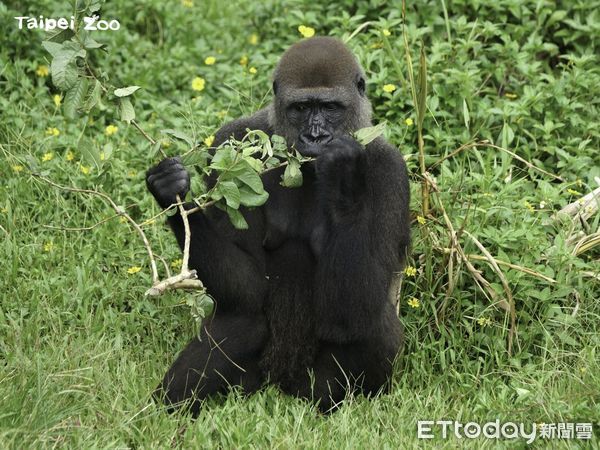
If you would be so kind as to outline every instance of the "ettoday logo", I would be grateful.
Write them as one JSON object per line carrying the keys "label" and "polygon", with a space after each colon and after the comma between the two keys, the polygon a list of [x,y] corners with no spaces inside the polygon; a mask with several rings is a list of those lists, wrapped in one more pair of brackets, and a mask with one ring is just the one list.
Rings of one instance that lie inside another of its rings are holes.
{"label": "ettoday logo", "polygon": [[489,439],[524,439],[528,445],[537,439],[573,439],[588,440],[592,438],[592,423],[562,423],[546,424],[505,422],[501,424],[499,418],[494,421],[482,424],[475,422],[468,422],[464,424],[460,422],[451,420],[423,420],[417,422],[417,438],[422,439],[431,439],[438,437],[445,439],[452,435],[458,439],[475,439],[483,436]]}

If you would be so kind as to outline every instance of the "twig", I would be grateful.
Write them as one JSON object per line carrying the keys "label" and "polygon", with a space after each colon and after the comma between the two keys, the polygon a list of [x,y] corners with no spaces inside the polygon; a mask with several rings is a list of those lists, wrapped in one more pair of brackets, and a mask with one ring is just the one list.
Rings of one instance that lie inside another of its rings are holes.
{"label": "twig", "polygon": [[516,315],[514,299],[506,278],[493,257],[478,239],[475,238],[471,233],[466,230],[463,230],[464,233],[471,238],[471,239],[484,255],[487,259],[494,271],[499,277],[508,301],[509,307],[510,323],[508,345],[508,354],[512,354],[512,348],[513,340],[516,334]]}
{"label": "twig", "polygon": [[[495,263],[499,265],[505,266],[515,270],[520,271],[527,274],[541,279],[547,282],[554,284],[557,282],[554,279],[531,269],[494,258]],[[467,258],[474,260],[486,261],[489,260],[487,257],[479,255],[473,254],[466,254]],[[450,248],[437,248],[444,253],[452,253],[454,249]]]}
{"label": "twig", "polygon": [[37,173],[32,173],[33,176],[56,188],[67,191],[72,192],[87,194],[99,197],[109,204],[114,211],[120,216],[125,217],[130,224],[138,233],[141,237],[148,254],[150,261],[153,283],[157,283],[159,279],[156,263],[151,246],[144,232],[138,224],[121,208],[113,201],[111,197],[104,193],[96,190],[88,189],[83,189],[66,186],[61,185]]}
{"label": "twig", "polygon": [[556,180],[564,182],[564,179],[561,177],[552,173],[546,171],[536,166],[530,162],[509,150],[491,143],[486,140],[482,140],[477,145],[485,146],[503,151],[532,169],[540,172]]}
{"label": "twig", "polygon": [[99,221],[92,225],[85,227],[70,227],[58,226],[43,224],[43,227],[46,228],[55,230],[75,232],[85,231],[89,231],[117,217],[123,216],[119,213],[116,213]]}
{"label": "twig", "polygon": [[190,270],[192,271],[183,272],[156,283],[152,287],[146,291],[145,295],[150,296],[159,296],[169,289],[176,289],[182,287],[189,289],[205,289],[201,281],[197,279],[197,275],[195,270]]}
{"label": "twig", "polygon": [[555,216],[556,219],[561,215],[575,216],[580,215],[585,220],[592,216],[599,209],[600,201],[600,186],[584,196],[562,208]]}

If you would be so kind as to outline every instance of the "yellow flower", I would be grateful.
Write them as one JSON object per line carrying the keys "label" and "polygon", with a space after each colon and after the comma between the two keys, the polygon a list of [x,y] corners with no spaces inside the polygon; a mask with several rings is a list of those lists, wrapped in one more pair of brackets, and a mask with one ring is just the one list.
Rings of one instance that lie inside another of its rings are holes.
{"label": "yellow flower", "polygon": [[415,267],[411,266],[407,266],[404,271],[405,275],[410,277],[414,277],[416,275],[417,271]]}
{"label": "yellow flower", "polygon": [[211,135],[204,139],[204,143],[207,147],[211,147],[213,143],[215,138],[214,135]]}
{"label": "yellow flower", "polygon": [[137,174],[138,173],[134,170],[132,169],[128,171],[127,176],[129,178],[134,178]]}
{"label": "yellow flower", "polygon": [[249,36],[248,41],[251,45],[257,45],[259,40],[258,34],[254,33]]}
{"label": "yellow flower", "polygon": [[576,184],[579,186],[577,187],[582,187],[583,185],[583,181],[581,179],[577,179],[576,182]]}
{"label": "yellow flower", "polygon": [[90,172],[91,168],[88,166],[82,165],[80,166],[80,170],[84,175],[88,175]]}
{"label": "yellow flower", "polygon": [[409,118],[405,119],[405,124],[408,126],[412,126],[414,123],[412,119],[413,118]]}
{"label": "yellow flower", "polygon": [[216,58],[212,56],[208,56],[210,57],[205,58],[204,63],[207,65],[214,65],[216,62]]}
{"label": "yellow flower", "polygon": [[491,319],[488,317],[480,317],[477,321],[478,324],[483,327],[490,326],[492,323]]}
{"label": "yellow flower", "polygon": [[42,157],[42,162],[46,162],[52,160],[54,156],[53,152],[46,152]]}
{"label": "yellow flower", "polygon": [[183,6],[189,8],[193,7],[193,1],[191,0],[182,0],[181,2]]}
{"label": "yellow flower", "polygon": [[510,99],[516,99],[518,97],[517,94],[507,92],[503,95],[506,95],[504,96]]}
{"label": "yellow flower", "polygon": [[417,222],[422,225],[423,225],[426,223],[426,219],[423,216],[419,215],[417,217]]}
{"label": "yellow flower", "polygon": [[114,135],[114,134],[118,132],[118,127],[114,125],[108,125],[105,129],[105,135],[108,136]]}
{"label": "yellow flower", "polygon": [[247,65],[249,60],[247,56],[245,55],[243,55],[240,59],[239,64],[243,66],[245,66]]}
{"label": "yellow flower", "polygon": [[534,212],[535,210],[535,209],[532,204],[525,200],[523,203],[526,208],[531,212]]}
{"label": "yellow flower", "polygon": [[101,153],[100,151],[99,157],[101,161],[104,161],[105,159],[105,153],[103,150]]}
{"label": "yellow flower", "polygon": [[120,217],[119,218],[119,222],[122,223],[126,223],[128,221],[126,217],[122,216]]}
{"label": "yellow flower", "polygon": [[382,30],[384,36],[388,37],[391,36],[391,32],[387,28]]}
{"label": "yellow flower", "polygon": [[407,304],[413,308],[418,308],[420,307],[420,303],[418,299],[414,297],[412,297],[408,299]]}
{"label": "yellow flower", "polygon": [[127,271],[128,274],[135,274],[141,271],[141,267],[137,266],[135,266],[128,268]]}
{"label": "yellow flower", "polygon": [[59,95],[57,94],[53,96],[53,100],[56,107],[59,107],[61,104],[62,97]]}
{"label": "yellow flower", "polygon": [[45,134],[48,136],[53,136],[55,137],[59,135],[60,133],[60,132],[57,128],[53,127],[49,127],[48,129],[47,127]]}
{"label": "yellow flower", "polygon": [[49,70],[47,66],[45,65],[39,65],[36,70],[36,75],[40,77],[45,77],[49,75]]}
{"label": "yellow flower", "polygon": [[380,49],[384,47],[384,46],[383,42],[379,41],[374,43],[369,47],[372,49]]}
{"label": "yellow flower", "polygon": [[385,92],[390,93],[396,90],[396,86],[393,84],[387,84],[383,86],[384,93]]}
{"label": "yellow flower", "polygon": [[13,165],[12,168],[13,171],[17,173],[23,171],[24,167],[21,165]]}
{"label": "yellow flower", "polygon": [[74,153],[70,150],[69,149],[65,155],[65,159],[68,161],[73,161],[75,157]]}
{"label": "yellow flower", "polygon": [[200,91],[204,90],[205,86],[205,81],[204,79],[200,77],[197,77],[192,80],[192,89],[195,91]]}
{"label": "yellow flower", "polygon": [[182,259],[176,259],[172,261],[171,264],[170,264],[172,268],[177,268],[181,267],[182,261]]}
{"label": "yellow flower", "polygon": [[51,242],[48,242],[44,244],[43,249],[46,252],[51,252],[53,250],[54,246],[55,245]]}
{"label": "yellow flower", "polygon": [[572,195],[576,196],[580,196],[582,194],[578,191],[573,189],[568,188],[570,189],[567,189],[567,192]]}
{"label": "yellow flower", "polygon": [[311,27],[303,26],[305,25],[300,25],[298,28],[298,30],[303,37],[305,38],[309,38],[315,35],[315,29]]}
{"label": "yellow flower", "polygon": [[248,73],[255,74],[257,73],[257,69],[254,67],[250,67],[248,71],[250,72]]}

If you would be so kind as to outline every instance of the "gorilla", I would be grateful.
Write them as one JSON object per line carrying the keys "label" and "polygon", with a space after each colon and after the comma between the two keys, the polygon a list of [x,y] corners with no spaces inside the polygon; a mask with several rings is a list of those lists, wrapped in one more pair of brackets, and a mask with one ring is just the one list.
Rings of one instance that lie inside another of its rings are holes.
{"label": "gorilla", "polygon": [[[349,393],[375,394],[387,388],[394,360],[402,345],[403,329],[389,296],[395,274],[401,269],[409,244],[409,184],[404,160],[397,149],[380,137],[363,147],[351,136],[354,131],[371,125],[371,109],[366,90],[364,70],[342,41],[329,37],[315,37],[296,43],[283,54],[274,74],[272,103],[252,116],[240,118],[223,126],[215,135],[215,147],[232,137],[241,141],[249,129],[285,137],[288,146],[313,159],[302,166],[303,184],[297,188],[285,188],[279,183],[284,169],[268,171],[261,177],[270,199],[259,208],[241,210],[249,226],[247,230],[235,230],[224,211],[212,208],[190,215],[191,239],[190,263],[215,301],[215,309],[199,333],[178,356],[154,394],[172,409],[184,403],[196,416],[203,400],[238,386],[245,393],[252,393],[270,382],[291,395],[315,401],[322,412],[334,411]],[[190,177],[180,158],[167,158],[147,172],[147,187],[163,209],[189,193]],[[179,213],[167,219],[182,249],[184,244],[184,227]]]}

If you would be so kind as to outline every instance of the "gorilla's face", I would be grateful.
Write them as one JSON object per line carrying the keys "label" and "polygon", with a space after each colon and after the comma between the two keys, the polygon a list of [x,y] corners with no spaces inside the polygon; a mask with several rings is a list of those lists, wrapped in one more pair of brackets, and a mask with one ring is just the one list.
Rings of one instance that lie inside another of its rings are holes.
{"label": "gorilla's face", "polygon": [[323,153],[329,143],[333,140],[370,125],[371,108],[365,92],[365,74],[357,60],[342,42],[330,37],[316,37],[298,42],[286,51],[277,67],[274,75],[273,90],[275,96],[270,118],[274,133],[283,136],[290,147],[294,147],[305,156],[317,156]]}
{"label": "gorilla's face", "polygon": [[311,96],[304,98],[300,98],[288,104],[285,109],[287,121],[295,131],[296,136],[292,144],[303,156],[318,156],[324,146],[340,135],[345,131],[343,126],[347,121],[347,106],[340,98]]}

